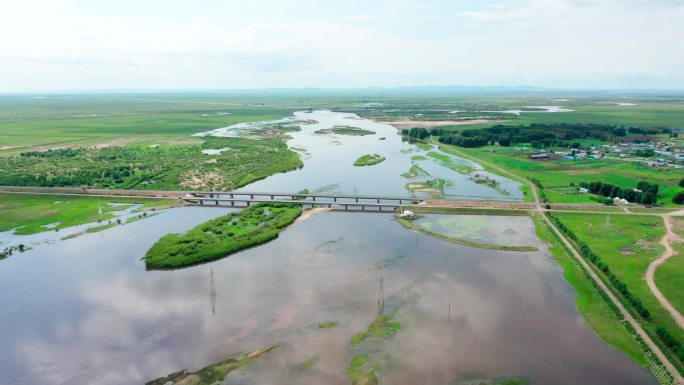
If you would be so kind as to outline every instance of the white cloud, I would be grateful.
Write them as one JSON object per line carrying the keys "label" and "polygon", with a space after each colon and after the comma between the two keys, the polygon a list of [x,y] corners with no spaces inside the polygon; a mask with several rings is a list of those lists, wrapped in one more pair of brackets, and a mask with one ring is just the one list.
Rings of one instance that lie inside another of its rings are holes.
{"label": "white cloud", "polygon": [[624,80],[624,87],[684,87],[684,50],[679,36],[684,36],[684,9],[677,1],[613,0],[522,0],[454,3],[449,1],[416,2],[358,1],[333,6],[307,0],[285,4],[271,0],[253,1],[236,8],[235,3],[209,0],[202,2],[85,2],[74,0],[32,0],[5,6],[0,11],[0,85],[1,90],[127,88],[198,88],[382,86],[437,84],[577,86],[603,86]]}

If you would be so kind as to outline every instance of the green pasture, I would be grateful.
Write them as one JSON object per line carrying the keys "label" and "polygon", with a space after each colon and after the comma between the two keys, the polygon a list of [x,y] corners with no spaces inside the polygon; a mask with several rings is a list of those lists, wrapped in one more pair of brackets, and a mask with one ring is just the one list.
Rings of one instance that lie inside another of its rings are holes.
{"label": "green pasture", "polygon": [[[64,228],[96,221],[100,219],[106,220],[114,217],[111,212],[122,208],[109,206],[108,203],[119,203],[142,204],[144,209],[169,207],[177,202],[171,199],[143,199],[110,197],[106,198],[84,197],[66,197],[38,195],[0,194],[0,231],[6,231],[17,228],[16,233],[24,235]],[[50,229],[42,226],[58,222],[59,225]],[[100,207],[102,211],[102,217],[100,217]]]}
{"label": "green pasture", "polygon": [[[654,335],[657,326],[664,327],[680,341],[684,341],[684,330],[680,329],[650,290],[644,278],[649,264],[665,250],[659,242],[665,232],[662,218],[654,216],[569,213],[556,213],[557,217],[606,264],[619,279],[626,284],[630,292],[641,301],[650,314],[650,320],[640,320],[643,326]],[[667,288],[681,284],[681,277],[684,272],[684,264],[675,262],[667,268],[667,272],[659,278],[661,284]]]}

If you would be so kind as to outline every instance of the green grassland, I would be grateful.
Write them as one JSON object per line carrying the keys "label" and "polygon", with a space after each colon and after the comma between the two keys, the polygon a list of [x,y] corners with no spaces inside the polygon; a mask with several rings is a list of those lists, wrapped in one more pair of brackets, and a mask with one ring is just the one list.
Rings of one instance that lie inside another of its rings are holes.
{"label": "green grassland", "polygon": [[[655,332],[657,327],[665,327],[677,340],[684,341],[684,330],[680,329],[650,290],[644,278],[648,265],[664,251],[663,247],[658,242],[664,234],[664,224],[662,218],[655,216],[644,216],[614,215],[607,219],[608,214],[559,213],[555,215],[609,267],[611,272],[621,281],[625,283],[634,297],[638,298],[650,314],[648,319],[637,317],[648,332],[658,341]],[[680,284],[683,271],[677,269],[684,266],[676,263],[670,266],[670,271],[659,280],[666,287]],[[675,282],[665,282],[668,277],[675,277]],[[606,280],[609,287],[615,287]],[[615,294],[620,298],[620,294]]]}
{"label": "green grassland", "polygon": [[[489,93],[471,94],[436,90],[416,93],[387,90],[340,91],[246,92],[197,92],[171,93],[7,95],[0,97],[0,153],[23,151],[34,146],[49,147],[77,144],[86,146],[110,142],[118,139],[164,141],[184,139],[191,134],[242,122],[277,119],[292,115],[293,111],[311,108],[327,108],[353,112],[372,118],[388,118],[407,117],[419,120],[445,120],[481,118],[482,114],[475,111],[519,108],[525,105],[562,105],[575,111],[562,113],[489,114],[492,120],[505,120],[504,124],[549,123],[561,122],[598,123],[652,127],[681,127],[684,116],[684,104],[680,95],[631,95],[631,99],[621,99],[622,95],[608,95],[596,93],[577,93],[501,94]],[[625,101],[639,104],[635,106],[619,106],[596,103],[606,101]],[[452,126],[456,130],[487,126],[485,124]],[[559,97],[568,98],[567,102],[553,101]],[[452,114],[449,110],[458,110],[464,113]],[[13,147],[2,150],[2,146]]]}
{"label": "green grassland", "polygon": [[583,123],[606,124],[649,127],[681,127],[684,115],[684,103],[673,103],[667,102],[655,103],[649,99],[635,106],[600,105],[593,104],[568,106],[574,112],[552,113],[533,113],[523,114],[516,120],[516,124],[539,123]]}
{"label": "green grassland", "polygon": [[207,222],[194,228],[184,235],[172,234],[167,235],[158,240],[144,256],[147,269],[169,269],[186,267],[219,259],[248,248],[268,242],[278,237],[279,233],[301,215],[303,209],[299,205],[284,203],[269,203],[256,205],[238,212],[232,213]]}
{"label": "green grassland", "polygon": [[0,153],[15,153],[36,147],[51,147],[69,145],[89,146],[120,141],[162,141],[173,142],[179,140],[188,141],[192,134],[243,122],[278,119],[292,115],[293,108],[275,106],[271,107],[211,100],[212,98],[194,98],[188,95],[54,95],[39,99],[32,97],[3,97],[3,107],[0,111]]}
{"label": "green grassland", "polygon": [[[23,235],[64,228],[96,221],[100,219],[106,220],[115,217],[111,212],[115,210],[121,210],[121,207],[112,207],[107,203],[143,204],[143,210],[173,206],[177,201],[168,199],[144,199],[111,197],[107,198],[79,197],[65,197],[30,195],[0,194],[0,231],[7,231],[19,227],[15,233]],[[59,222],[57,226],[49,229],[42,226]],[[100,207],[102,211],[102,217],[100,217]]]}
{"label": "green grassland", "polygon": [[533,216],[537,235],[541,240],[549,245],[549,251],[561,266],[565,277],[569,284],[573,286],[577,294],[576,305],[578,311],[602,339],[639,362],[642,366],[646,366],[646,360],[640,346],[629,334],[615,314],[601,297],[583,272],[568,254],[551,232],[538,216]]}

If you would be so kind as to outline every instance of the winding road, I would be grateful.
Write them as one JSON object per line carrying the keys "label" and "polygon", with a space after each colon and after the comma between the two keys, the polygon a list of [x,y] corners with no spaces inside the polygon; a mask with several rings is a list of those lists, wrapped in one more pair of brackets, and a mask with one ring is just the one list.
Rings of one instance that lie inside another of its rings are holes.
{"label": "winding road", "polygon": [[660,215],[663,219],[666,229],[666,233],[661,240],[660,243],[664,246],[665,250],[662,255],[651,263],[648,268],[646,274],[647,283],[650,289],[661,304],[670,314],[680,328],[684,329],[684,318],[681,314],[668,300],[665,296],[658,288],[655,282],[655,275],[656,269],[676,253],[672,246],[671,242],[684,242],[684,240],[672,231],[672,216],[684,216],[684,210],[680,210],[675,212]]}

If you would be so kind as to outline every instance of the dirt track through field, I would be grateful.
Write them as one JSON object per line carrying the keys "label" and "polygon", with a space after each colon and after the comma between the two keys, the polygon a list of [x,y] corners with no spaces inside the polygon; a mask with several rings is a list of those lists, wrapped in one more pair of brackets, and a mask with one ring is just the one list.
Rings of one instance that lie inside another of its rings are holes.
{"label": "dirt track through field", "polygon": [[684,215],[684,209],[673,213],[660,214],[665,224],[666,232],[660,242],[664,246],[665,250],[662,255],[651,263],[648,268],[646,274],[647,283],[650,289],[661,304],[670,314],[680,328],[684,329],[684,318],[678,310],[670,303],[666,297],[658,288],[655,282],[655,275],[656,269],[676,253],[672,247],[672,242],[680,242],[684,241],[672,231],[672,217]]}

